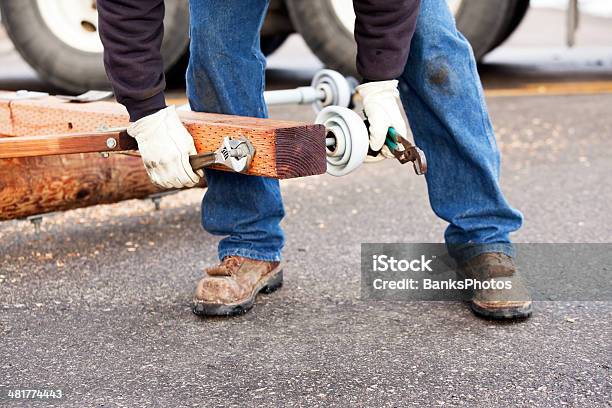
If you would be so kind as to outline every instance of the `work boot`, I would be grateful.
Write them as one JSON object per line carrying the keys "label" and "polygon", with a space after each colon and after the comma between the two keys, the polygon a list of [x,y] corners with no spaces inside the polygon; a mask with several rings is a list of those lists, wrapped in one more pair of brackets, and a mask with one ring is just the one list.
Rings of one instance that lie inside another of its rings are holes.
{"label": "work boot", "polygon": [[498,286],[504,284],[504,288],[476,288],[472,291],[469,303],[472,310],[476,315],[493,319],[518,319],[530,317],[532,310],[532,302],[531,297],[525,285],[519,276],[515,265],[511,257],[501,253],[484,253],[460,265],[457,274],[461,279],[473,279],[483,282],[489,282],[496,281]]}
{"label": "work boot", "polygon": [[237,256],[225,257],[219,265],[206,270],[206,275],[197,285],[193,303],[193,313],[202,316],[231,316],[244,313],[252,308],[259,292],[270,293],[281,287],[283,280],[283,273],[279,262],[269,262],[254,260]]}

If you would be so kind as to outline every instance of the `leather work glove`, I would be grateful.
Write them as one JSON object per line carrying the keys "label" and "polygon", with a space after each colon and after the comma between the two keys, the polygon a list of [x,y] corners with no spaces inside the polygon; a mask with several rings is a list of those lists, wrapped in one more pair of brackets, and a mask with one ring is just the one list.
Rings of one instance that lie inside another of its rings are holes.
{"label": "leather work glove", "polygon": [[182,188],[195,186],[203,175],[201,170],[197,174],[192,170],[188,156],[196,154],[196,150],[193,139],[181,122],[174,106],[170,106],[133,123],[127,130],[128,134],[136,139],[145,168],[152,182],[156,185],[163,188]]}
{"label": "leather work glove", "polygon": [[385,157],[395,158],[389,149],[385,146],[388,130],[391,127],[395,128],[399,136],[406,138],[408,131],[406,122],[403,115],[403,109],[399,95],[397,79],[387,81],[378,81],[365,83],[357,87],[356,92],[362,97],[364,113],[370,124],[370,146],[372,150],[377,152],[383,150],[375,159],[381,159]]}

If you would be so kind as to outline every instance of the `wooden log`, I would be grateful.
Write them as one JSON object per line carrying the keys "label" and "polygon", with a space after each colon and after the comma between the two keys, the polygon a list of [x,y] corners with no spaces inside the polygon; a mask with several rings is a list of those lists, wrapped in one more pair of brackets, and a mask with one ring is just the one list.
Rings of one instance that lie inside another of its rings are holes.
{"label": "wooden log", "polygon": [[139,157],[115,155],[105,159],[96,153],[82,154],[0,159],[0,221],[22,218],[32,215],[61,211],[101,204],[113,203],[130,199],[144,198],[161,191],[150,182]]}
{"label": "wooden log", "polygon": [[[251,164],[248,174],[282,179],[322,174],[326,171],[325,131],[323,126],[276,120],[190,112],[180,112],[181,119],[193,138],[198,152],[207,152],[217,150],[225,136],[246,136],[256,148],[256,154]],[[0,100],[0,118],[6,118],[0,124],[0,134],[11,136],[37,136],[57,134],[94,132],[102,127],[124,127],[128,125],[128,117],[124,108],[117,103],[103,102],[80,104],[71,104],[52,97],[39,99],[4,101]],[[73,142],[68,152],[78,151]],[[220,170],[228,170],[221,166]],[[31,140],[33,144],[39,141]],[[90,151],[84,148],[83,152]]]}
{"label": "wooden log", "polygon": [[[150,182],[140,158],[121,155],[114,155],[104,159],[97,153],[0,159],[0,221],[23,218],[30,216],[85,207],[100,204],[108,204],[131,199],[141,199],[163,191]],[[51,116],[45,123],[35,117],[41,112],[31,111],[38,126],[26,126],[24,122],[16,121],[12,116],[16,113],[8,105],[15,105],[16,101],[0,101],[0,141],[29,134],[33,135],[54,132],[59,126],[71,132],[73,128],[71,123],[61,125]],[[107,126],[121,126],[125,119],[106,117]],[[82,128],[93,132],[96,128],[88,128],[83,123]]]}

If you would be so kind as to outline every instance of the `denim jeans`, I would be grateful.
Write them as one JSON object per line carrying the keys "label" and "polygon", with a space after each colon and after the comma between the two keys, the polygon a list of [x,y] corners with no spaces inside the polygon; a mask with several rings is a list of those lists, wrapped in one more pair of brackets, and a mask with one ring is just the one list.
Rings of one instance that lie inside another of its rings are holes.
{"label": "denim jeans", "polygon": [[[522,215],[508,204],[500,190],[499,181],[500,156],[484,99],[472,51],[466,39],[456,30],[455,23],[445,0],[421,1],[421,8],[408,62],[400,79],[400,93],[417,145],[427,154],[429,169],[426,178],[431,206],[436,214],[450,223],[444,235],[449,251],[459,262],[482,253],[495,251],[513,255],[509,234],[522,226]],[[260,50],[258,33],[267,9],[267,0],[252,0],[247,3],[240,0],[190,0],[191,22],[191,57],[187,75],[188,95],[192,110],[260,117],[267,117],[267,109],[263,99],[265,60]],[[209,233],[226,237],[219,243],[219,256],[238,255],[261,260],[279,260],[285,238],[279,224],[284,215],[278,181],[269,179],[208,170],[206,174],[209,187],[202,204],[202,224]]]}
{"label": "denim jeans", "polygon": [[[266,118],[268,113],[263,94],[265,87],[265,58],[260,49],[259,32],[267,10],[267,0],[190,0],[190,34],[191,38],[189,67],[187,71],[187,92],[191,108],[195,111],[230,114]],[[284,236],[280,223],[285,214],[278,180],[244,175],[214,170],[205,170],[208,187],[202,203],[202,224],[205,230],[212,234],[225,237],[219,243],[218,254],[220,259],[232,255],[267,261],[279,261],[284,243]]]}
{"label": "denim jeans", "polygon": [[436,214],[450,224],[445,233],[445,240],[450,254],[460,262],[486,252],[501,252],[513,256],[509,235],[522,226],[522,214],[510,206],[499,186],[500,164],[500,155],[484,98],[483,92],[472,49],[463,35],[457,31],[454,19],[445,0],[430,0],[422,2],[407,64],[403,73],[399,79],[400,93],[416,144],[425,152],[429,165],[426,177],[431,207]]}

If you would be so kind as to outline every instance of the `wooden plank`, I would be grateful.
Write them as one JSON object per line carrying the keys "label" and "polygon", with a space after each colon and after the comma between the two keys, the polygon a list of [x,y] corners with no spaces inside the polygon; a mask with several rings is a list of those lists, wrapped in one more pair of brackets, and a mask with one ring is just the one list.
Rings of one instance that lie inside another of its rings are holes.
{"label": "wooden plank", "polygon": [[[131,150],[137,150],[138,146],[134,138],[130,137],[126,132],[116,132],[110,133],[73,134],[69,134],[48,136],[28,136],[6,137],[0,138],[0,159],[5,158],[13,158],[71,154],[80,153],[124,151]],[[109,147],[107,142],[110,139],[114,140],[114,147]]]}
{"label": "wooden plank", "polygon": [[[257,151],[248,174],[257,175],[282,179],[320,174],[326,171],[325,131],[323,126],[294,122],[203,113],[181,112],[180,116],[187,129],[193,137],[198,152],[203,152],[216,150],[225,136],[245,136],[252,142]],[[124,108],[117,103],[101,102],[82,104],[71,104],[52,97],[39,99],[4,101],[0,100],[0,117],[9,118],[7,123],[0,123],[0,134],[12,136],[37,136],[55,134],[94,132],[101,127],[126,127],[128,123],[128,115]]]}

